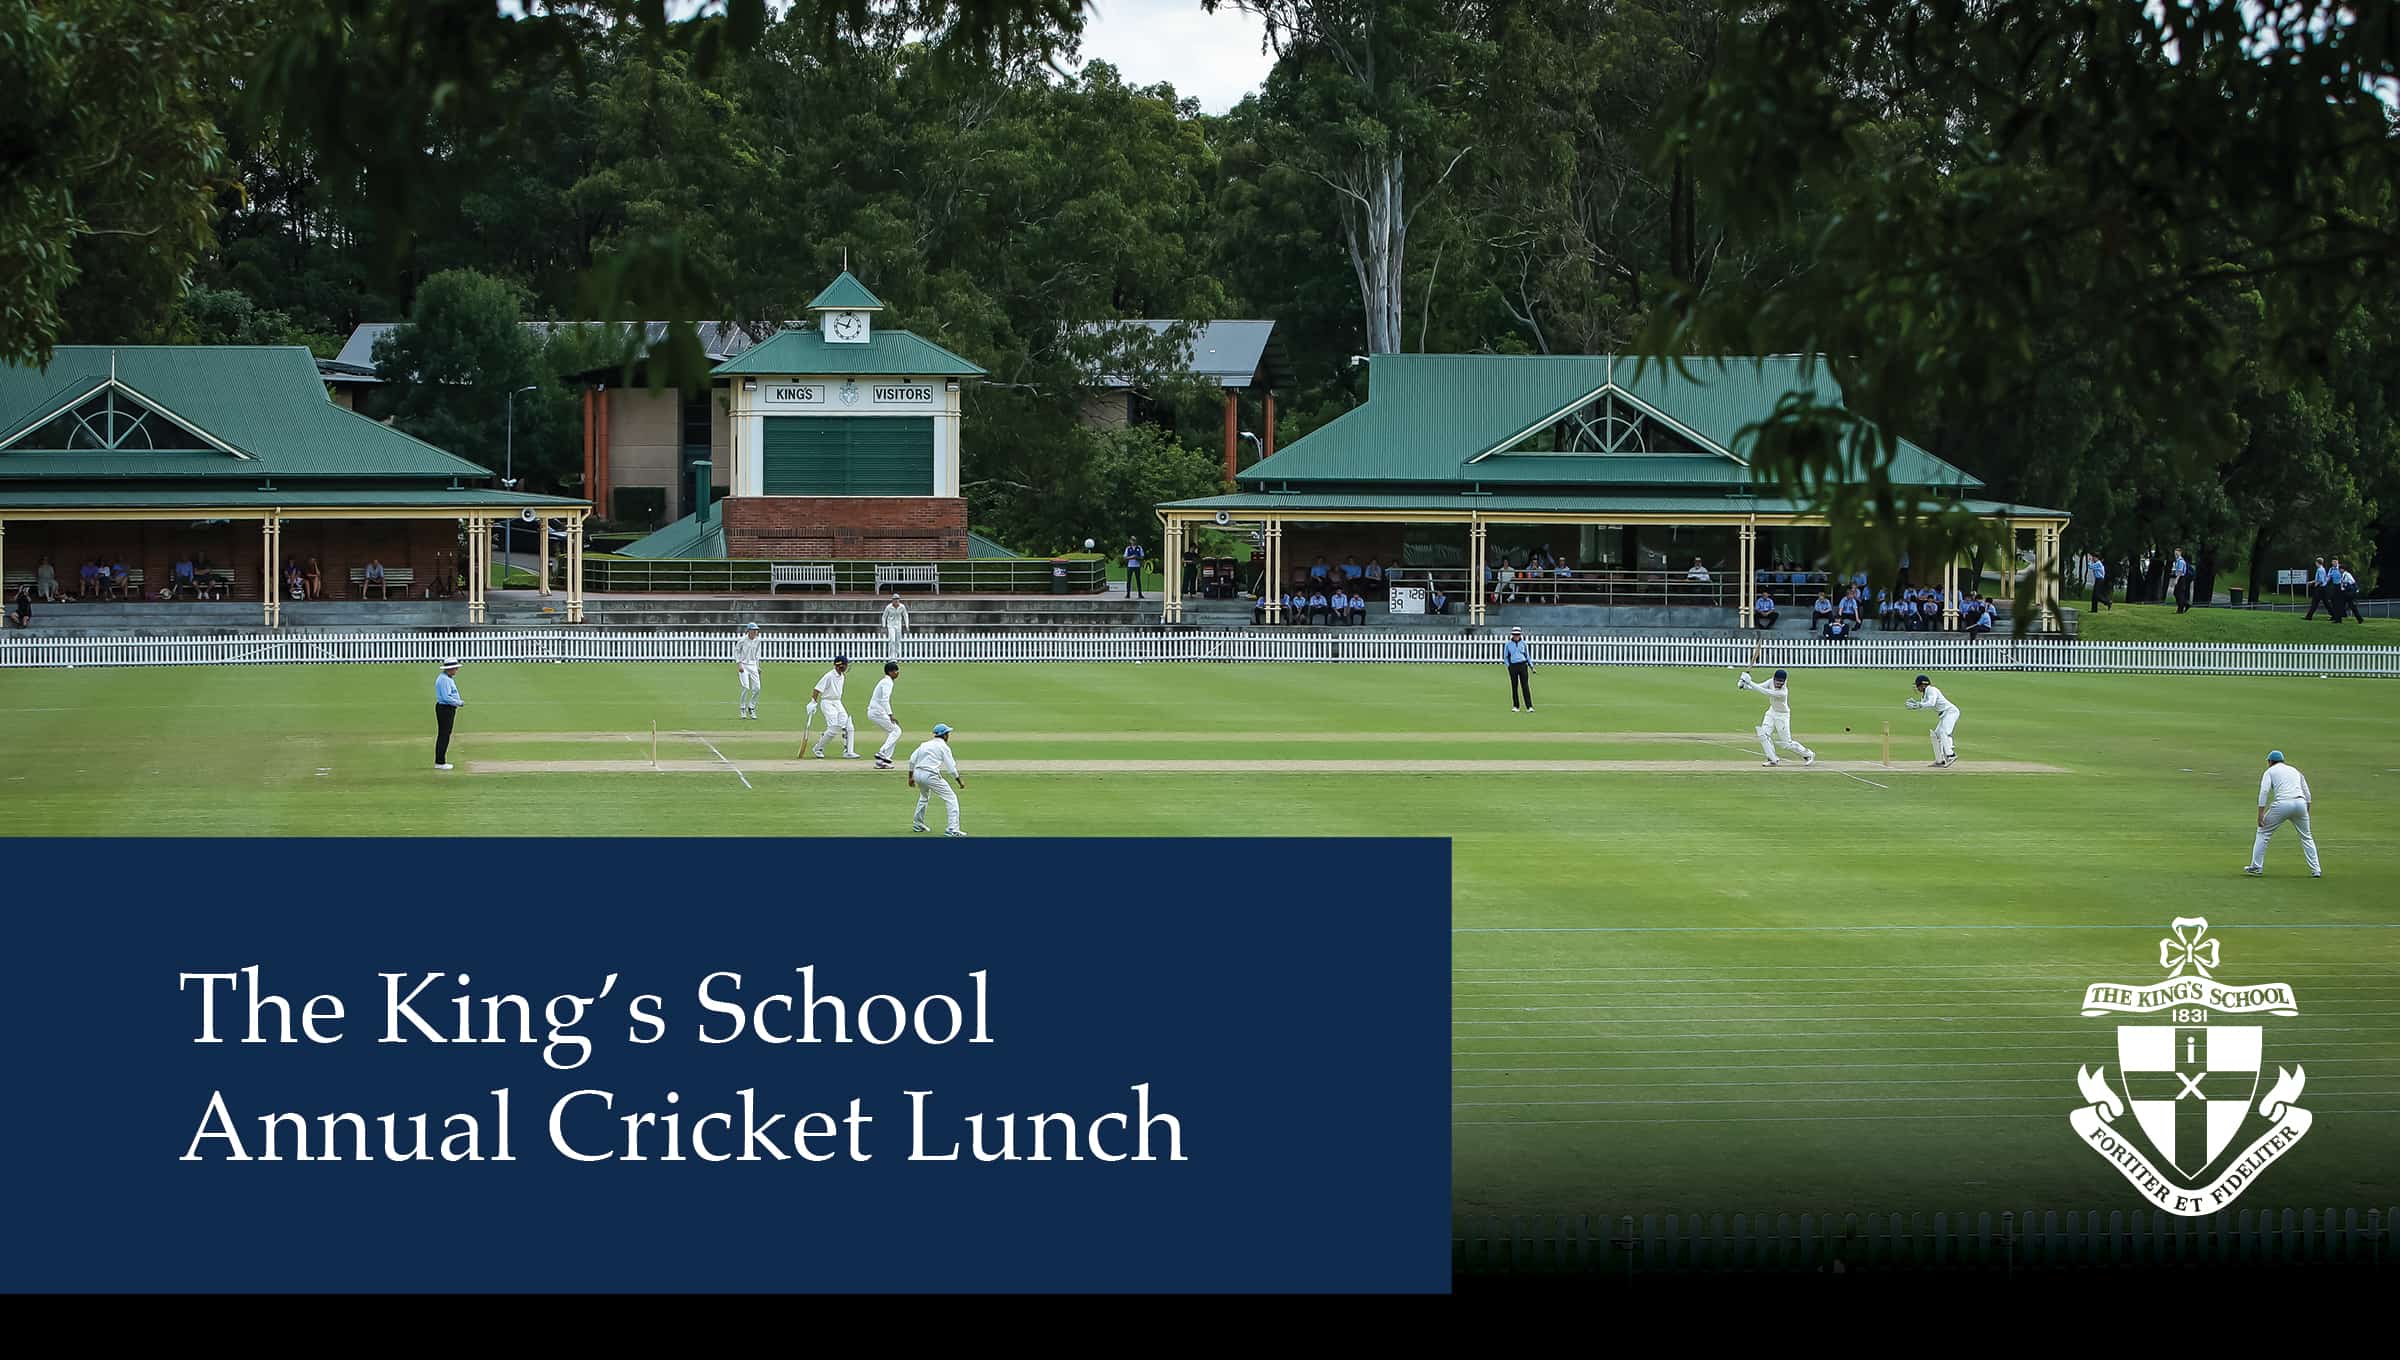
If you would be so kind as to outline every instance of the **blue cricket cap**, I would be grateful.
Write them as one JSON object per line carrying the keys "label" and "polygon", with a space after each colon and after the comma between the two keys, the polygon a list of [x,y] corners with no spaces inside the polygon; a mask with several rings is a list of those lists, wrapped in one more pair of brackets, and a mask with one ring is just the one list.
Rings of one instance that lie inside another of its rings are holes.
{"label": "blue cricket cap", "polygon": [[2270,764],[2284,762],[2285,758],[2284,754],[2279,750],[2274,750],[2269,753],[2267,758]]}
{"label": "blue cricket cap", "polygon": [[1787,679],[1787,671],[1779,668],[1773,674],[1773,679],[1782,681]]}
{"label": "blue cricket cap", "polygon": [[933,735],[937,737],[950,735],[953,730],[947,723],[937,723],[933,729]]}

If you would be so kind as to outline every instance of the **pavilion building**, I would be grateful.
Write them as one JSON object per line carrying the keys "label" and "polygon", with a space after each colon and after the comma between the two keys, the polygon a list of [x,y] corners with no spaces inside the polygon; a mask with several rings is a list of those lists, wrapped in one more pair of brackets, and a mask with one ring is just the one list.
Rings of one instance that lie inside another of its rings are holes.
{"label": "pavilion building", "polygon": [[79,565],[95,557],[127,565],[141,598],[156,600],[183,559],[205,557],[229,598],[259,601],[264,624],[281,623],[282,564],[316,562],[325,599],[360,598],[366,565],[381,563],[393,597],[466,598],[468,622],[483,622],[494,525],[505,518],[566,524],[566,619],[581,620],[580,546],[587,502],[497,489],[492,471],[348,409],[331,399],[316,360],[300,347],[188,346],[60,347],[46,367],[0,365],[0,576],[11,594],[49,561],[64,593],[77,594]]}
{"label": "pavilion building", "polygon": [[[1619,604],[1655,623],[1662,607],[1686,625],[1748,626],[1762,584],[1778,595],[1785,620],[1809,607],[1789,591],[1845,564],[1825,563],[1825,519],[1755,472],[1746,430],[1768,419],[1791,391],[1837,405],[1842,395],[1823,365],[1792,357],[1688,361],[1683,368],[1624,356],[1380,355],[1371,359],[1369,400],[1239,473],[1234,492],[1163,504],[1164,561],[1179,562],[1192,535],[1204,529],[1248,529],[1264,550],[1258,574],[1273,595],[1316,563],[1374,559],[1405,576],[1440,582],[1462,602],[1469,625],[1484,623],[1489,593],[1485,567],[1543,552],[1574,565],[1569,591],[1543,590],[1552,598]],[[1980,480],[1903,439],[1890,474],[1903,495],[1961,507],[2005,532],[2054,590],[2065,511],[1989,500]],[[1954,621],[1965,562],[1917,563],[1915,581],[1945,587],[1945,627]],[[1183,580],[1173,571],[1165,576],[1165,621],[1184,622]]]}

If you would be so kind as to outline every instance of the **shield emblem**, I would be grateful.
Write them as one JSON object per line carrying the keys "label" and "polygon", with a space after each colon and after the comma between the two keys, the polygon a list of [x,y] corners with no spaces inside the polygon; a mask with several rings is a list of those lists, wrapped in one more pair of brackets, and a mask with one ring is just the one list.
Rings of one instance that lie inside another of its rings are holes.
{"label": "shield emblem", "polygon": [[2120,1076],[2131,1110],[2154,1149],[2177,1170],[2195,1179],[2214,1162],[2239,1132],[2255,1099],[2261,1063],[2262,1027],[2206,1025],[2202,1026],[2119,1026],[2118,1035]]}

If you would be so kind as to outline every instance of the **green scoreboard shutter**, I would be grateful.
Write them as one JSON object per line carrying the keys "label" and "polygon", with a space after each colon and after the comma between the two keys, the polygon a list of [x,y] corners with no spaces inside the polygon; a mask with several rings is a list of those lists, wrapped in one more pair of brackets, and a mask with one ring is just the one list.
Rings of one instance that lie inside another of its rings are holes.
{"label": "green scoreboard shutter", "polygon": [[816,496],[928,496],[934,492],[933,420],[929,417],[765,417],[763,421],[763,491],[769,495]]}

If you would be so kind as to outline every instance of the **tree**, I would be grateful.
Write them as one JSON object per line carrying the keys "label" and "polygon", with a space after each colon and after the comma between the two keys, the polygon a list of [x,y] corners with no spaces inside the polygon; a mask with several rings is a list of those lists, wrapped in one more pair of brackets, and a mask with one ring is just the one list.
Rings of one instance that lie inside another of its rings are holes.
{"label": "tree", "polygon": [[1489,50],[1470,24],[1472,6],[1453,0],[1203,0],[1212,13],[1222,1],[1263,18],[1267,42],[1280,58],[1266,88],[1277,134],[1269,142],[1275,154],[1319,182],[1329,191],[1358,289],[1368,353],[1396,352],[1402,348],[1408,274],[1407,244],[1417,216],[1473,150],[1466,113],[1483,93]]}
{"label": "tree", "polygon": [[1049,494],[1014,507],[1015,513],[993,523],[1021,549],[1056,551],[1079,549],[1084,539],[1091,538],[1107,553],[1135,536],[1156,550],[1158,542],[1157,504],[1209,495],[1222,489],[1219,457],[1177,441],[1171,432],[1152,426],[1136,425],[1103,429],[1075,428],[1068,441],[1073,456],[1062,460]]}
{"label": "tree", "polygon": [[[557,386],[541,362],[542,347],[522,323],[522,294],[512,285],[472,271],[452,270],[432,276],[420,288],[409,320],[378,340],[373,354],[378,376],[394,390],[394,424],[416,438],[499,471],[510,436],[511,393],[532,385],[538,392],[521,394],[513,403],[523,433],[526,416],[540,408],[539,389]],[[533,453],[525,470],[540,470],[542,458]],[[543,447],[538,435],[519,451]]]}
{"label": "tree", "polygon": [[[2400,265],[2400,219],[2391,210],[2400,152],[2383,92],[2400,73],[2391,10],[2298,0],[2087,0],[2035,7],[1988,0],[1867,0],[1839,7],[1771,0],[1730,27],[1717,78],[1683,102],[1664,154],[1688,163],[1701,190],[1757,208],[1735,233],[1761,242],[1788,239],[1808,217],[1809,269],[1770,290],[1677,290],[1643,339],[1652,354],[1806,352],[1823,355],[1849,396],[1846,411],[1790,399],[1756,433],[1758,463],[1830,510],[1839,552],[1889,559],[1903,540],[1962,536],[1965,517],[1910,503],[1887,482],[1897,414],[1934,395],[1992,401],[2020,386],[2044,335],[2064,328],[2094,342],[2084,361],[2097,402],[2143,412],[2159,441],[2230,450],[2241,442],[2240,420],[2221,403],[2190,400],[2195,389],[2238,383],[2237,368],[2255,361],[2284,383],[2327,368],[2327,335]],[[2254,329],[2238,330],[2226,301],[2249,292],[2263,300]],[[1837,475],[1847,465],[1865,473],[1863,487]]]}
{"label": "tree", "polygon": [[1484,242],[1507,313],[1540,353],[1617,353],[1642,327],[1667,278],[1696,293],[1706,290],[1721,264],[1748,279],[1777,282],[1798,268],[1798,253],[1779,241],[1722,259],[1728,242],[1723,209],[1704,199],[1683,156],[1659,162],[1658,148],[1674,103],[1702,86],[1711,74],[1725,17],[1721,0],[1631,0],[1602,6],[1578,0],[1528,0],[1493,10],[1494,67],[1503,72],[1477,116],[1478,154],[1468,163],[1462,194],[1474,232]]}
{"label": "tree", "polygon": [[210,243],[210,198],[222,164],[221,144],[201,90],[246,29],[241,15],[216,4],[163,6],[131,0],[82,0],[69,6],[38,0],[0,0],[0,362],[42,364],[61,342],[139,340],[162,335],[184,277]]}

